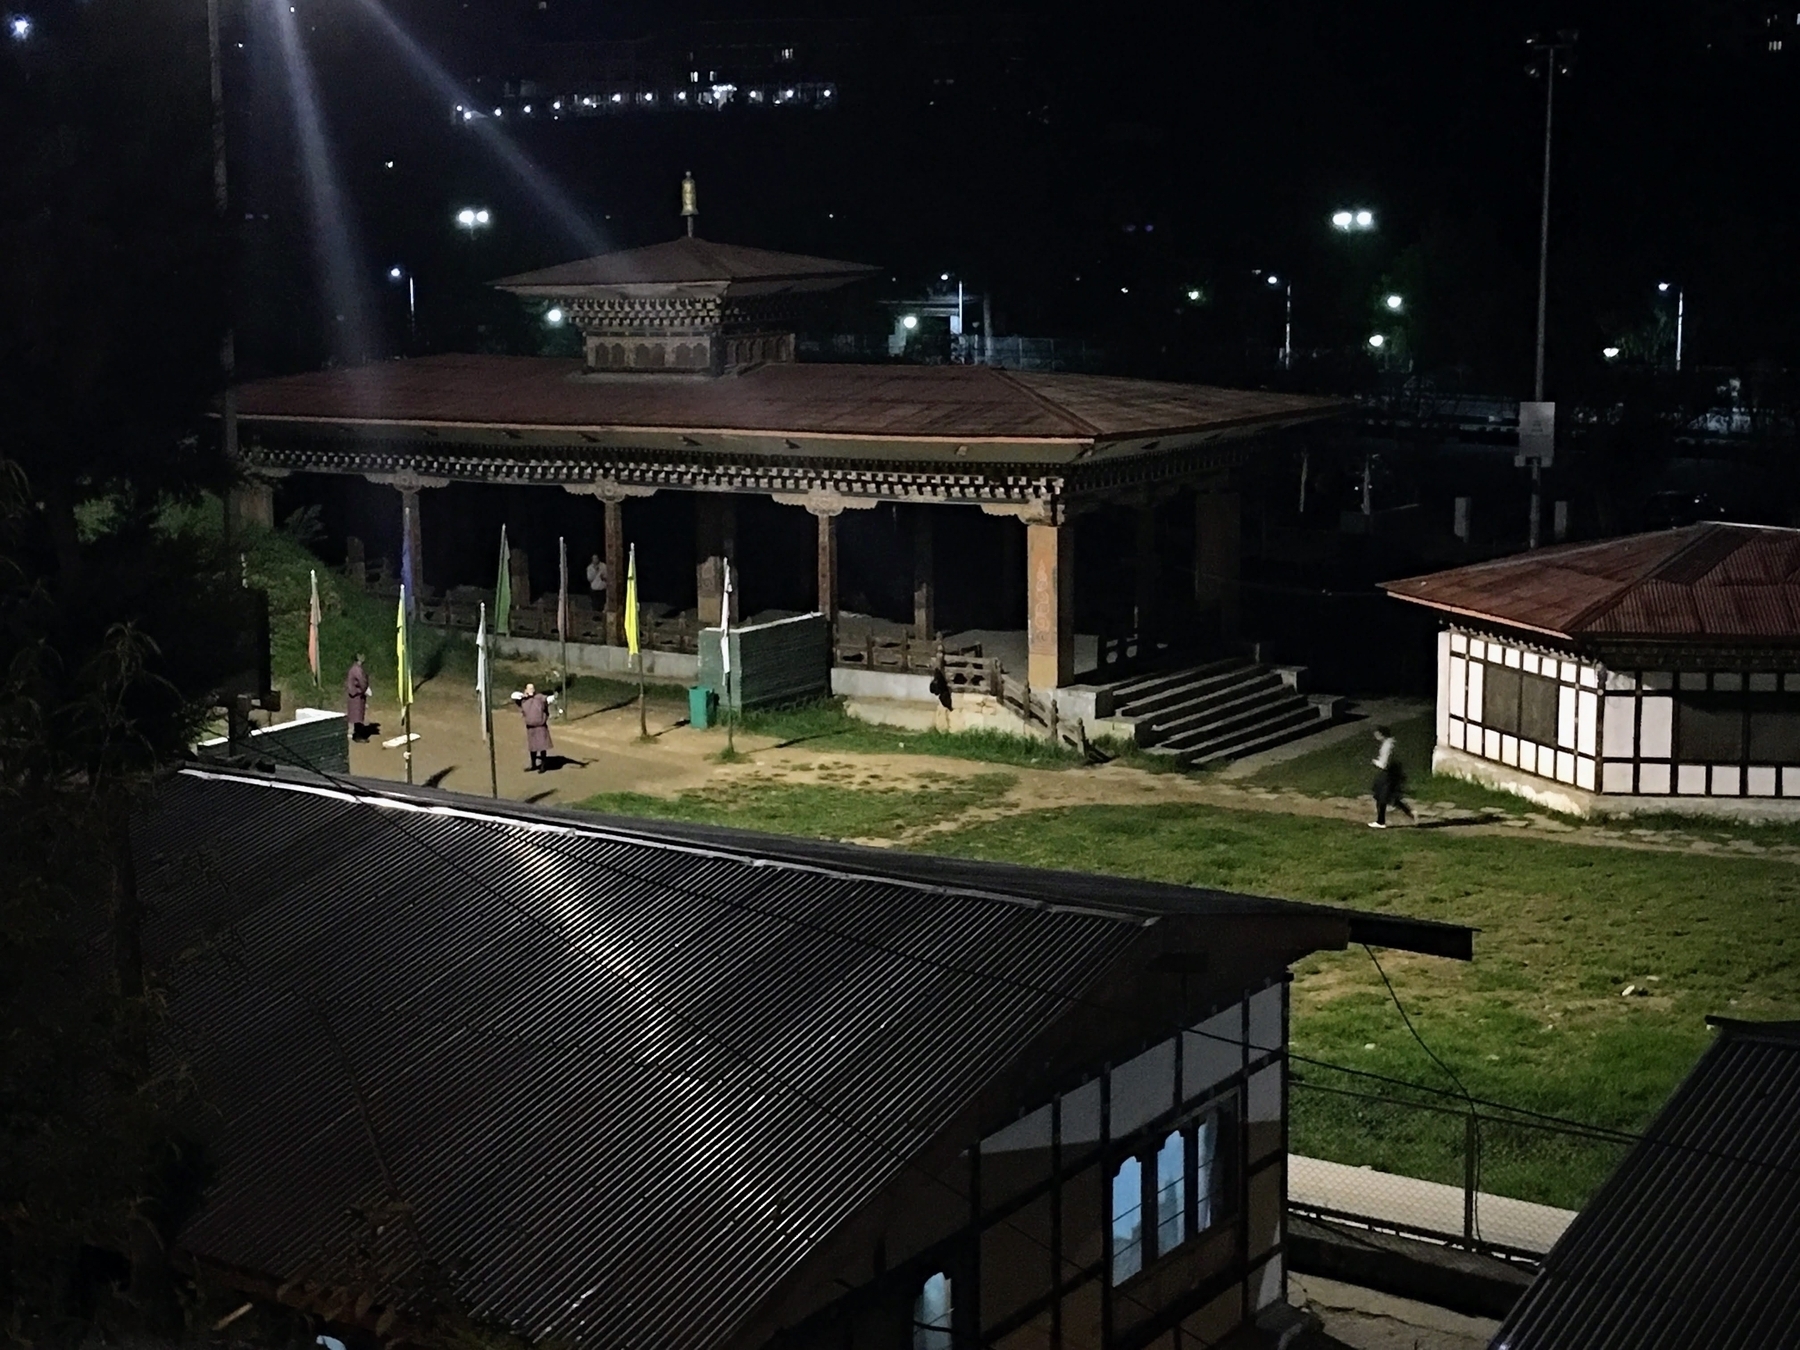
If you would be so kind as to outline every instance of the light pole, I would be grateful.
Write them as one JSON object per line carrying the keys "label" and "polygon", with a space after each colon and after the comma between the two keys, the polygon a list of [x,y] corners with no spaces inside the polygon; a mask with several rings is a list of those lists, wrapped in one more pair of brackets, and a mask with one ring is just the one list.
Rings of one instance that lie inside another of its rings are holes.
{"label": "light pole", "polygon": [[1292,289],[1291,280],[1285,280],[1274,274],[1269,274],[1265,282],[1271,287],[1281,287],[1284,295],[1284,338],[1281,361],[1283,369],[1291,369],[1292,343]]}
{"label": "light pole", "polygon": [[387,275],[390,282],[397,283],[404,279],[406,285],[409,316],[409,334],[416,342],[416,279],[410,271],[398,265],[389,268]]}
{"label": "light pole", "polygon": [[1659,293],[1666,294],[1673,289],[1677,304],[1676,344],[1675,349],[1675,369],[1678,373],[1682,370],[1683,352],[1684,306],[1685,300],[1683,287],[1673,287],[1667,282],[1660,282],[1657,287]]}
{"label": "light pole", "polygon": [[[1569,58],[1578,34],[1571,30],[1560,30],[1554,39],[1535,37],[1526,40],[1532,61],[1527,71],[1534,76],[1543,75],[1546,91],[1540,223],[1540,253],[1534,381],[1534,402],[1544,403],[1547,302],[1547,256],[1549,232],[1554,92],[1556,75],[1571,73]],[[1541,529],[1541,460],[1534,456],[1530,459],[1531,489],[1528,536],[1528,547],[1533,550],[1539,546]]]}

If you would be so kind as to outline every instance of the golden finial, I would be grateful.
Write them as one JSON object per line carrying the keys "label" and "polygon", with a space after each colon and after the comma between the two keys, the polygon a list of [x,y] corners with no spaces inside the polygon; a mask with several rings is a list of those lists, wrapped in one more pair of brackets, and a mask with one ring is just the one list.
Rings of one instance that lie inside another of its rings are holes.
{"label": "golden finial", "polygon": [[681,187],[681,215],[686,219],[688,237],[694,236],[694,222],[698,215],[697,194],[697,186],[690,170],[684,177]]}

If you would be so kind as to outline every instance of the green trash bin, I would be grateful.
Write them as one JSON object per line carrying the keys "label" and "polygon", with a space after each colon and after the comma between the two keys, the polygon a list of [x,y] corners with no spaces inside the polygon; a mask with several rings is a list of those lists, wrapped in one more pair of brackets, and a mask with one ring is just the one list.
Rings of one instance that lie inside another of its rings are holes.
{"label": "green trash bin", "polygon": [[707,730],[715,720],[718,701],[716,691],[707,686],[694,686],[689,689],[690,724],[695,730]]}

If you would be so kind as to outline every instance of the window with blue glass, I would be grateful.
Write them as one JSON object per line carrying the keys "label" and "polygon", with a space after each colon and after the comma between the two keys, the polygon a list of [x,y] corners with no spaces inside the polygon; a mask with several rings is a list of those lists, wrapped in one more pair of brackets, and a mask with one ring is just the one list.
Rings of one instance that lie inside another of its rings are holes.
{"label": "window with blue glass", "polygon": [[939,1271],[927,1278],[914,1302],[913,1350],[952,1350],[952,1282],[947,1274]]}
{"label": "window with blue glass", "polygon": [[1219,1130],[1217,1115],[1205,1117],[1165,1134],[1144,1152],[1124,1159],[1113,1173],[1111,1193],[1112,1281],[1119,1284],[1210,1228],[1218,1211],[1215,1169]]}

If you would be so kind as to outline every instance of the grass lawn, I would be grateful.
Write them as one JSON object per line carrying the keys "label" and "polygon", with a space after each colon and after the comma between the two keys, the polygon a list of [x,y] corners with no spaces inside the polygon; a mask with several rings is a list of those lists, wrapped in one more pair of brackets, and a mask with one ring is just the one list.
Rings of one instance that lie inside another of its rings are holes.
{"label": "grass lawn", "polygon": [[1004,795],[1016,780],[1008,773],[988,773],[967,777],[945,774],[924,774],[929,790],[921,793],[913,782],[902,787],[883,784],[872,776],[848,770],[820,775],[828,781],[803,784],[756,783],[688,791],[673,800],[636,793],[599,794],[577,804],[584,809],[612,814],[644,816],[726,825],[775,833],[840,840],[889,840],[899,833],[951,820],[965,811]]}
{"label": "grass lawn", "polygon": [[[931,837],[934,852],[1263,893],[1464,923],[1480,928],[1473,963],[1377,952],[1421,1034],[1474,1095],[1607,1128],[1641,1129],[1709,1040],[1708,1012],[1763,1018],[1800,1016],[1800,870],[1786,862],[1567,844],[1544,839],[1401,831],[1378,834],[1328,819],[1174,805],[1156,808],[1078,807],[1006,817]],[[676,799],[596,799],[591,806],[839,838],[891,837],[904,828],[953,819],[961,805],[994,789],[963,780],[926,795],[882,787],[868,779],[825,786],[752,785],[687,793]],[[1453,1087],[1406,1030],[1366,953],[1359,950],[1308,957],[1295,968],[1293,1047],[1296,1055],[1444,1089]],[[1461,1180],[1463,1121],[1302,1088],[1295,1090],[1294,1148],[1314,1155],[1443,1181]],[[1616,1160],[1619,1150],[1512,1127],[1485,1130],[1483,1186],[1500,1193],[1566,1206],[1579,1205]],[[1296,1075],[1320,1086],[1368,1088],[1368,1083],[1300,1062]],[[1622,998],[1627,983],[1652,992]]]}

